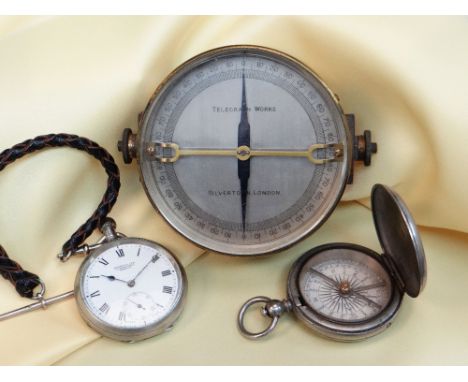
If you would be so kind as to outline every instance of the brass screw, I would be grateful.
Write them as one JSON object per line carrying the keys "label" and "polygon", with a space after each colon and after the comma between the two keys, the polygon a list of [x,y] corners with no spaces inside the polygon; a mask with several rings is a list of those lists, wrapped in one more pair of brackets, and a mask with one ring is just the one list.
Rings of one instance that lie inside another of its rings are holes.
{"label": "brass screw", "polygon": [[251,152],[249,147],[247,146],[239,146],[237,149],[237,158],[240,160],[244,161],[249,159],[251,155]]}
{"label": "brass screw", "polygon": [[153,145],[149,145],[146,147],[146,151],[148,155],[153,156],[155,152],[156,151],[154,146]]}

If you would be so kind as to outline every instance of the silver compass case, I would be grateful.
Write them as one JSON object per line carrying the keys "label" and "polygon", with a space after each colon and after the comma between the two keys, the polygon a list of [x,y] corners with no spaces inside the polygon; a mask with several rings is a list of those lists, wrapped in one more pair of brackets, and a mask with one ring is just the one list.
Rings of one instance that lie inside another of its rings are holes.
{"label": "silver compass case", "polygon": [[[425,255],[422,243],[414,221],[406,206],[399,195],[386,186],[378,184],[373,187],[371,196],[373,217],[376,229],[383,251],[381,255],[370,249],[362,246],[346,243],[331,243],[314,248],[303,255],[294,263],[289,274],[287,288],[288,298],[297,317],[314,330],[326,337],[345,342],[360,340],[376,335],[390,326],[398,312],[405,293],[412,297],[417,297],[424,288],[427,276]],[[300,283],[300,276],[306,266],[312,262],[321,262],[320,256],[325,257],[329,260],[335,256],[338,260],[348,253],[357,257],[371,269],[382,268],[387,274],[392,283],[389,288],[391,294],[385,307],[376,315],[366,320],[342,321],[328,317],[321,312],[315,309],[306,301],[304,285]]]}

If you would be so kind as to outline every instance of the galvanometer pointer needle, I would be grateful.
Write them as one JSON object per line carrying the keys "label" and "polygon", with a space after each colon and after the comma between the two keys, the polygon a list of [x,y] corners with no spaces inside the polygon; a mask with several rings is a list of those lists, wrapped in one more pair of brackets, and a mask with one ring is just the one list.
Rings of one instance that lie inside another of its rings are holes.
{"label": "galvanometer pointer needle", "polygon": [[[243,72],[242,79],[242,89],[241,112],[241,119],[238,128],[238,147],[247,146],[245,147],[250,147],[250,126],[248,119],[245,80],[245,76]],[[238,159],[238,176],[240,180],[241,196],[242,225],[243,232],[245,232],[246,211],[248,188],[248,182],[250,175],[250,158],[245,160]]]}

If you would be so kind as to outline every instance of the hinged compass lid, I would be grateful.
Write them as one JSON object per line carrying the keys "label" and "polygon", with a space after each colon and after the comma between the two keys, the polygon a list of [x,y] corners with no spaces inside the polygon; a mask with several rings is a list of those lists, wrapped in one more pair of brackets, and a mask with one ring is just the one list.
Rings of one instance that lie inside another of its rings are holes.
{"label": "hinged compass lid", "polygon": [[425,256],[423,246],[415,223],[407,207],[398,194],[393,191],[388,187],[380,184],[375,184],[371,192],[372,211],[378,237],[385,254],[389,256],[395,265],[397,271],[403,282],[406,293],[412,297],[417,297],[424,287],[427,273]]}

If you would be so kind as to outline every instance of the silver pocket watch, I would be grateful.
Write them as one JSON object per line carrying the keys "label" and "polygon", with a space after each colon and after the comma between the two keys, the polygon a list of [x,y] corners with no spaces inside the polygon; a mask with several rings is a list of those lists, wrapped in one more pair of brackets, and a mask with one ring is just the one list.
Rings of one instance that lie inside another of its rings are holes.
{"label": "silver pocket watch", "polygon": [[116,340],[133,342],[152,337],[170,329],[179,316],[184,306],[187,287],[187,279],[183,268],[175,257],[165,248],[155,242],[139,238],[129,238],[115,232],[115,224],[110,220],[103,224],[103,240],[96,245],[82,264],[77,274],[74,291],[80,314],[88,325],[105,336]]}
{"label": "silver pocket watch", "polygon": [[[293,312],[296,317],[319,334],[329,338],[341,341],[352,341],[364,339],[380,333],[391,325],[400,308],[404,294],[417,298],[423,289],[426,281],[426,263],[423,246],[415,224],[407,208],[399,196],[387,186],[375,185],[372,190],[372,211],[377,233],[383,250],[381,255],[366,247],[347,243],[335,243],[323,245],[309,250],[294,263],[289,273],[287,284],[287,299],[282,301],[260,296],[248,300],[241,308],[238,317],[238,327],[244,336],[251,339],[260,338],[270,333],[276,326],[281,315],[287,312]],[[256,304],[262,304],[261,313],[272,319],[270,325],[263,331],[256,333],[247,330],[244,324],[244,317],[248,308]]]}

